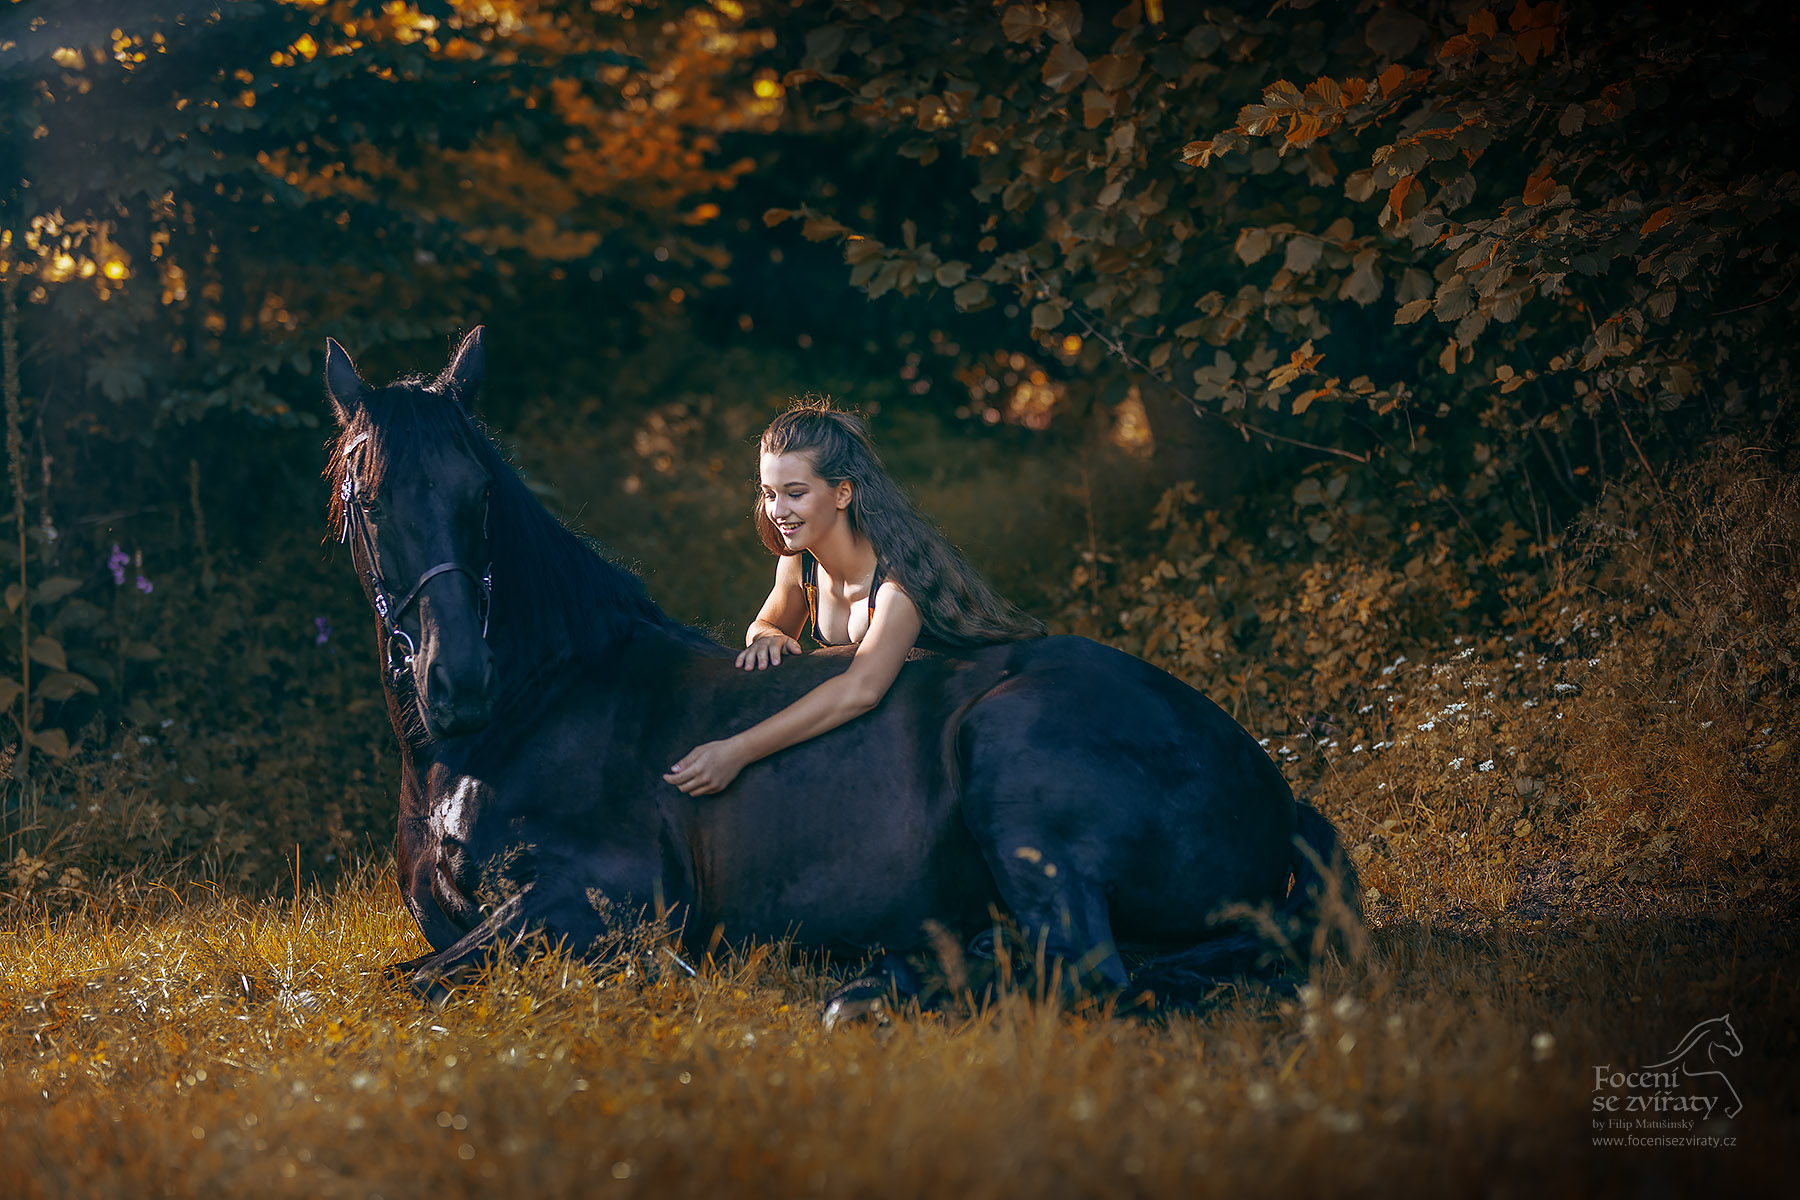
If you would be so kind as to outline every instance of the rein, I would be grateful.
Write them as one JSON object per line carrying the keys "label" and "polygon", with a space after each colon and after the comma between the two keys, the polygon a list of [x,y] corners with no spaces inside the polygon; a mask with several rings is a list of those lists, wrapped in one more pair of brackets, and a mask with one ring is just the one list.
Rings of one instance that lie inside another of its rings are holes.
{"label": "rein", "polygon": [[[344,512],[339,544],[347,543],[354,531],[365,554],[375,610],[386,629],[384,648],[387,672],[394,686],[402,686],[411,674],[417,646],[400,624],[406,612],[419,599],[426,584],[442,574],[461,573],[477,586],[480,595],[481,637],[486,638],[491,607],[492,573],[491,560],[479,576],[471,569],[454,561],[437,564],[425,570],[397,602],[382,575],[371,528],[357,500],[356,474],[350,458],[372,436],[366,432],[353,439],[343,452],[344,474],[339,490]],[[484,509],[484,544],[487,540],[487,513]]]}

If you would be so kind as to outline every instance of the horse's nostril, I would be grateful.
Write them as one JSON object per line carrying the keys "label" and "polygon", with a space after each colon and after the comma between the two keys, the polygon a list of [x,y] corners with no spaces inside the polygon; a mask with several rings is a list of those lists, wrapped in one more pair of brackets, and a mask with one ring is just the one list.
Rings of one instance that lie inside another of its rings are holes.
{"label": "horse's nostril", "polygon": [[427,700],[434,706],[441,706],[447,703],[451,695],[452,685],[451,676],[442,663],[433,662],[428,675]]}

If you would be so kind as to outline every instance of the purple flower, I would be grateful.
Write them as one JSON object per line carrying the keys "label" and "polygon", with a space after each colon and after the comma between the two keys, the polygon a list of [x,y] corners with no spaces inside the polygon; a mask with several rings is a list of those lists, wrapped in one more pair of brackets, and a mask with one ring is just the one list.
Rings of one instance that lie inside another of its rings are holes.
{"label": "purple flower", "polygon": [[153,584],[147,577],[140,573],[136,579],[136,586],[143,594],[150,594],[153,590]]}
{"label": "purple flower", "polygon": [[315,617],[315,627],[317,631],[315,644],[324,645],[329,641],[332,631],[332,625],[325,616]]}
{"label": "purple flower", "polygon": [[127,555],[116,542],[107,561],[107,565],[117,587],[125,584],[125,570],[131,561],[131,556]]}

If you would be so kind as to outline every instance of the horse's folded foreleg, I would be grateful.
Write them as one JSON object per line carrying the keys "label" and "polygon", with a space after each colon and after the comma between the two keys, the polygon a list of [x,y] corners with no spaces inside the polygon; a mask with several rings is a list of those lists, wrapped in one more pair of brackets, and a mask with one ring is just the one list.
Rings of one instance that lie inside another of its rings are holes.
{"label": "horse's folded foreleg", "polygon": [[459,983],[466,981],[492,953],[515,954],[532,933],[539,931],[544,925],[540,890],[536,883],[528,885],[497,907],[478,925],[449,947],[407,965],[414,966],[409,982],[414,991],[435,1006],[441,1006]]}

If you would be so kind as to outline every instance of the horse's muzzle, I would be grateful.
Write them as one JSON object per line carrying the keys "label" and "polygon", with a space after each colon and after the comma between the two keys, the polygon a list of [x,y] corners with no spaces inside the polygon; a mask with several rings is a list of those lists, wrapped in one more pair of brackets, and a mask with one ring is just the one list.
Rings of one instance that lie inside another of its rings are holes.
{"label": "horse's muzzle", "polygon": [[426,671],[421,710],[428,731],[435,739],[465,736],[480,731],[490,720],[495,686],[495,674],[492,654],[483,648],[480,661],[478,682],[460,680],[443,663],[434,661]]}

